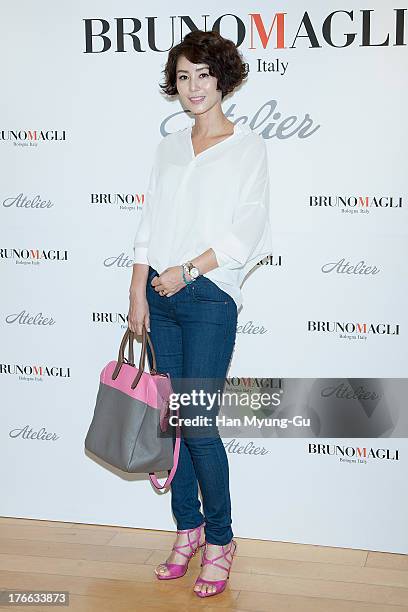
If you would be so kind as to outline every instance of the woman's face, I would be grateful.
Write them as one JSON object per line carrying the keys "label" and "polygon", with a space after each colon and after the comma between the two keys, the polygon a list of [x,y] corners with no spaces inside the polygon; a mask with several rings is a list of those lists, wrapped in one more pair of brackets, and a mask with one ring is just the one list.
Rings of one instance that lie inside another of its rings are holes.
{"label": "woman's face", "polygon": [[215,105],[221,102],[222,96],[221,90],[217,90],[217,79],[209,74],[208,65],[204,64],[193,64],[185,56],[180,56],[177,61],[176,74],[176,84],[181,103],[183,107],[189,110],[194,114],[201,114],[207,111]]}

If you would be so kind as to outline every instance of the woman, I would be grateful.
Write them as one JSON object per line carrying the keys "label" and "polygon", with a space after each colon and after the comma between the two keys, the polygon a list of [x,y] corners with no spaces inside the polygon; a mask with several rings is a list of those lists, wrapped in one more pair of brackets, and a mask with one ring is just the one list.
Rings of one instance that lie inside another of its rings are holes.
{"label": "woman", "polygon": [[[247,69],[235,45],[215,32],[194,31],[185,36],[181,43],[170,50],[165,69],[164,93],[178,96],[182,106],[194,115],[195,124],[164,137],[157,147],[139,227],[134,240],[134,262],[130,290],[129,329],[141,335],[143,324],[150,333],[157,357],[157,368],[183,384],[188,380],[199,378],[207,390],[222,390],[235,343],[238,309],[243,305],[240,286],[246,273],[271,250],[271,231],[269,219],[269,182],[267,152],[264,139],[246,126],[230,122],[222,112],[221,101],[247,77]],[[179,465],[171,487],[171,505],[177,524],[176,542],[166,562],[156,568],[157,579],[172,579],[185,575],[190,557],[203,545],[202,568],[193,590],[202,598],[224,591],[236,546],[232,530],[228,461],[225,449],[213,420],[211,425],[182,429]],[[208,406],[198,406],[194,414],[208,415]],[[198,484],[203,498],[203,514],[200,509]],[[211,416],[215,417],[220,406],[215,406]]]}

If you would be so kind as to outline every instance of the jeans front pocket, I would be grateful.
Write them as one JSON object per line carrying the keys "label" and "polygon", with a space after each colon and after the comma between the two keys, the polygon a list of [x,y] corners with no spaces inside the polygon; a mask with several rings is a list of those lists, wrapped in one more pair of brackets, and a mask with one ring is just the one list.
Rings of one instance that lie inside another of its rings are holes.
{"label": "jeans front pocket", "polygon": [[211,304],[212,303],[222,303],[227,304],[232,298],[212,281],[204,276],[200,276],[190,285],[192,290],[193,301]]}

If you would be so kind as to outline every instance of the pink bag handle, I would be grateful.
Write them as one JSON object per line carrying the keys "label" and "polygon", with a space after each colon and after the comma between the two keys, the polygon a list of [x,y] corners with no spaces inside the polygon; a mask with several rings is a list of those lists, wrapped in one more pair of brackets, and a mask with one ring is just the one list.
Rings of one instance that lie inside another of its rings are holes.
{"label": "pink bag handle", "polygon": [[[164,484],[160,484],[155,474],[156,473],[149,473],[149,477],[152,483],[158,491],[169,487],[175,475],[178,465],[179,456],[180,448],[180,427],[179,422],[177,422],[176,429],[176,438],[174,450],[173,455],[173,466]],[[177,416],[179,419],[179,411],[177,407]]]}

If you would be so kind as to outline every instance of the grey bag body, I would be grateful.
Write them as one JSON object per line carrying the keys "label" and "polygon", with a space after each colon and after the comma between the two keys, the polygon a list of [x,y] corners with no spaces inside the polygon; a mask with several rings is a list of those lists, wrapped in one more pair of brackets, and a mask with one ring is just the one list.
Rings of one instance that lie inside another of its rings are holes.
{"label": "grey bag body", "polygon": [[160,412],[156,409],[150,407],[142,401],[130,397],[124,393],[101,382],[99,387],[94,414],[85,442],[85,447],[108,463],[124,471],[132,473],[146,473],[171,469],[173,465],[173,442],[170,436],[161,438],[159,444],[157,438],[160,433]]}

